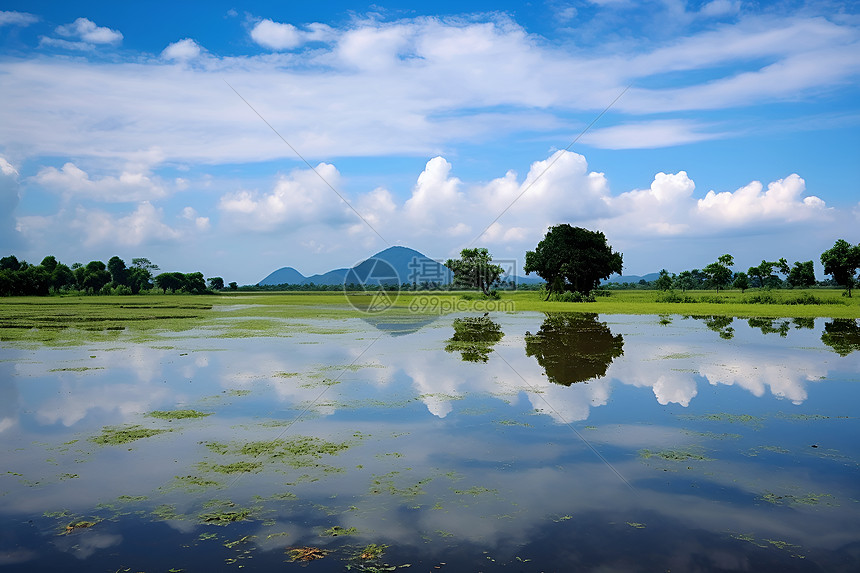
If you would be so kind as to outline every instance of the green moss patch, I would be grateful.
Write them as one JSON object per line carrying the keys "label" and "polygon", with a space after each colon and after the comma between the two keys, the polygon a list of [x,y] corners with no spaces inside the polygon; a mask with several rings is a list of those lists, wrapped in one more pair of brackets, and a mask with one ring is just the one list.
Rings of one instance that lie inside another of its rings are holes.
{"label": "green moss patch", "polygon": [[248,508],[241,508],[233,510],[221,510],[200,514],[198,517],[200,522],[213,525],[225,526],[234,522],[248,520],[252,513],[252,510]]}
{"label": "green moss patch", "polygon": [[139,425],[127,425],[123,426],[107,426],[102,429],[102,433],[89,438],[89,441],[101,445],[121,445],[171,431],[170,430],[146,428]]}
{"label": "green moss patch", "polygon": [[654,457],[657,457],[669,461],[685,461],[689,460],[706,461],[710,459],[706,457],[688,450],[668,450],[652,451],[647,449],[643,449],[639,451],[640,458],[647,459]]}
{"label": "green moss patch", "polygon": [[489,493],[494,494],[498,493],[498,490],[479,486],[475,486],[464,490],[453,490],[454,493],[458,495],[469,495],[476,496],[485,494]]}
{"label": "green moss patch", "polygon": [[263,462],[281,462],[295,468],[319,466],[318,460],[325,456],[333,456],[352,447],[356,441],[335,442],[312,436],[295,436],[290,438],[232,443],[208,442],[204,445],[212,451],[221,455],[236,455],[254,458],[255,462],[241,462],[261,467]]}
{"label": "green moss patch", "polygon": [[333,537],[358,534],[358,530],[354,527],[344,528],[340,526],[334,526],[325,530],[320,534],[323,536],[328,536]]}
{"label": "green moss patch", "polygon": [[264,464],[256,462],[239,461],[228,464],[217,464],[205,462],[198,463],[198,466],[200,470],[224,474],[230,474],[253,473],[259,472],[262,468]]}
{"label": "green moss patch", "polygon": [[203,418],[212,415],[212,413],[201,412],[196,410],[186,409],[174,410],[164,411],[158,410],[147,413],[146,416],[166,420]]}
{"label": "green moss patch", "polygon": [[781,495],[771,492],[767,492],[758,498],[764,501],[776,505],[786,505],[790,506],[803,505],[815,505],[824,504],[830,506],[838,505],[833,501],[833,496],[825,493],[811,493],[803,495],[781,494]]}

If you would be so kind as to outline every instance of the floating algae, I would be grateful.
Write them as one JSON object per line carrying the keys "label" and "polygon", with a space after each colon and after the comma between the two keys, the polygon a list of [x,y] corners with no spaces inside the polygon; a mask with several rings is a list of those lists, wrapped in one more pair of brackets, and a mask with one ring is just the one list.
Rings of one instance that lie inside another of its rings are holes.
{"label": "floating algae", "polygon": [[127,425],[123,426],[107,426],[102,429],[102,434],[88,438],[92,442],[101,445],[119,445],[146,438],[171,431],[172,430],[146,428],[139,425]]}
{"label": "floating algae", "polygon": [[212,413],[201,412],[196,410],[186,409],[181,410],[161,411],[153,411],[146,414],[146,416],[166,420],[203,418],[212,415]]}

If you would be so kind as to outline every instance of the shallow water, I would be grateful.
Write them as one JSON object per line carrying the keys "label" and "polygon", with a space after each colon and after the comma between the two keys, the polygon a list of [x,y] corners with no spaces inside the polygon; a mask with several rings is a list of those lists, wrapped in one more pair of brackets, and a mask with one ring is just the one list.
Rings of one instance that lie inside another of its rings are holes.
{"label": "shallow water", "polygon": [[[219,338],[217,329],[165,335],[162,340],[141,345],[116,341],[65,348],[0,347],[0,566],[5,571],[167,571],[309,569],[316,571],[381,570],[408,565],[410,570],[495,571],[860,571],[860,355],[856,322],[577,315],[519,313],[394,320],[286,321],[283,337]],[[99,444],[94,439],[126,426],[163,432],[120,444]],[[313,562],[291,562],[290,549],[312,547],[329,553]],[[170,419],[147,413],[188,409],[207,416]],[[369,560],[368,544],[387,545],[382,555]]]}

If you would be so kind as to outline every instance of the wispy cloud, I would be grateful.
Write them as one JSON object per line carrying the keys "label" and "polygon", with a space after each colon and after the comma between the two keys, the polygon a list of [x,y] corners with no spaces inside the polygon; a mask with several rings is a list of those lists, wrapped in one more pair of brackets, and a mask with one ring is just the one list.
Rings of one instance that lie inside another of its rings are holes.
{"label": "wispy cloud", "polygon": [[29,13],[14,11],[0,11],[0,26],[29,26],[29,25],[39,21],[39,17]]}

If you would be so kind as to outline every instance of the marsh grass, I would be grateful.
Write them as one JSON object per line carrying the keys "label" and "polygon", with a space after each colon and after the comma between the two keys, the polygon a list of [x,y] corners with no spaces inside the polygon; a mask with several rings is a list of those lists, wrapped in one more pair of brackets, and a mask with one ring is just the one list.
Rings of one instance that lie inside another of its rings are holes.
{"label": "marsh grass", "polygon": [[189,330],[199,325],[210,312],[217,297],[204,297],[147,295],[143,296],[80,296],[58,297],[14,297],[4,298],[0,310],[0,340],[66,346],[70,346],[92,341],[111,341],[126,337],[138,341],[155,339],[154,334],[158,330],[179,332]]}

